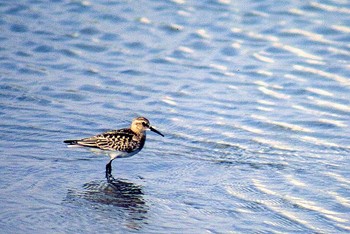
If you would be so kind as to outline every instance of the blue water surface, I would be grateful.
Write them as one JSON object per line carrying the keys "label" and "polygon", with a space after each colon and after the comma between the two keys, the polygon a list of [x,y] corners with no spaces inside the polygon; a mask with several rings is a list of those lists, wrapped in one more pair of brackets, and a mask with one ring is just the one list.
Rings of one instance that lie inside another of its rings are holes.
{"label": "blue water surface", "polygon": [[[0,229],[2,233],[232,233],[350,233],[350,35],[350,3],[343,0],[281,1],[185,0],[153,1],[65,0],[0,1]],[[105,181],[104,172],[108,157],[81,149],[66,148],[62,140],[86,137],[108,130],[128,127],[131,119],[143,115],[164,134],[164,138],[150,132],[144,149],[134,157],[113,161],[113,173],[116,180],[112,185]]]}

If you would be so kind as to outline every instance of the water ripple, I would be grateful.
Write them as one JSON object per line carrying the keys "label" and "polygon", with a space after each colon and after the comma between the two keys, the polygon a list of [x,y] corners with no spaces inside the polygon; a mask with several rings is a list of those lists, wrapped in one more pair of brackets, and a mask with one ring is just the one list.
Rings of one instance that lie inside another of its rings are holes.
{"label": "water ripple", "polygon": [[296,70],[305,72],[307,73],[316,74],[322,77],[334,80],[340,83],[341,84],[345,85],[347,88],[350,84],[350,81],[346,78],[336,74],[334,74],[316,69],[310,67],[306,67],[298,65],[295,65],[293,66]]}

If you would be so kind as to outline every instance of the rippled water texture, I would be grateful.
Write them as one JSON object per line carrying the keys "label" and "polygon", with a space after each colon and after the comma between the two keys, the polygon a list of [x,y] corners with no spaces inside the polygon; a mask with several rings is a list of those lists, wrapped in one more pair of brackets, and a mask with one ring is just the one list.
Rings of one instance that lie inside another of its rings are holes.
{"label": "rippled water texture", "polygon": [[[152,233],[287,233],[350,233],[350,46],[350,3],[345,0],[279,1],[245,1],[221,0],[191,1],[183,0],[161,1],[136,1],[25,0],[0,2],[0,208],[0,229],[2,233],[120,233],[129,232]],[[117,180],[112,184],[106,184],[104,171],[108,158],[85,150],[65,148],[62,140],[93,135],[106,130],[127,127],[132,119],[139,115],[147,117],[166,137],[149,133],[145,148],[136,156],[113,161],[113,172]]]}

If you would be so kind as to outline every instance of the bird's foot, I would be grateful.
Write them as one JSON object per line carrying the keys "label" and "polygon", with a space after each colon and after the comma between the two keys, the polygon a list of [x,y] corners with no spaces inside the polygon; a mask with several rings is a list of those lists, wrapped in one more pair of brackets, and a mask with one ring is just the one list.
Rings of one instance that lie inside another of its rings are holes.
{"label": "bird's foot", "polygon": [[112,172],[112,168],[111,165],[112,161],[108,161],[110,162],[106,164],[106,178],[108,183],[110,183],[115,180],[111,173]]}
{"label": "bird's foot", "polygon": [[107,173],[106,174],[106,178],[108,183],[110,183],[114,181],[116,179],[111,175],[113,174]]}

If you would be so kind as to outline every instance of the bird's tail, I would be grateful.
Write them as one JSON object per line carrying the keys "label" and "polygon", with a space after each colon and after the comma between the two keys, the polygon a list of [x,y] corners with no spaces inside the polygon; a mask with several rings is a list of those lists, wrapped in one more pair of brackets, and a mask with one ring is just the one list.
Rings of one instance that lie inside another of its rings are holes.
{"label": "bird's tail", "polygon": [[64,140],[63,142],[69,145],[73,145],[77,144],[77,141],[79,140]]}
{"label": "bird's tail", "polygon": [[79,145],[78,141],[80,140],[64,140],[66,141],[62,141],[67,144],[67,147],[73,147],[73,148],[77,147],[81,147],[83,146]]}

